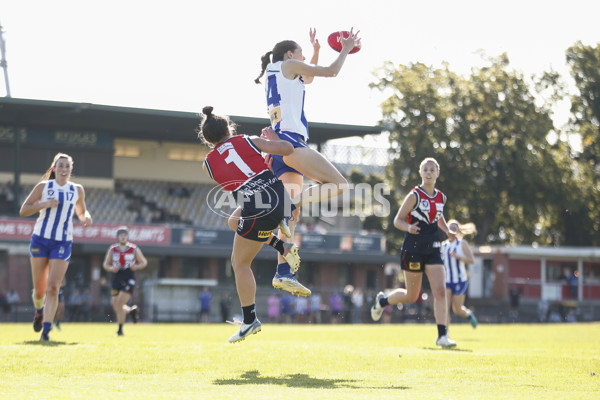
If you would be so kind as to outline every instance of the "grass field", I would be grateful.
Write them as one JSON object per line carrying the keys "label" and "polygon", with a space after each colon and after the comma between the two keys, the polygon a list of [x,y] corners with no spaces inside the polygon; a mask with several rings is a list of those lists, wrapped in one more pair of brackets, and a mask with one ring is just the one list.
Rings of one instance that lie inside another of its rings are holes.
{"label": "grass field", "polygon": [[125,337],[114,337],[115,324],[65,324],[62,332],[53,329],[50,343],[41,343],[29,324],[0,324],[1,378],[0,393],[1,399],[99,399],[397,399],[600,399],[600,324],[480,325],[475,331],[467,324],[452,325],[451,335],[458,343],[457,349],[445,350],[435,348],[436,325],[286,325],[264,324],[263,331],[238,344],[228,344],[227,339],[237,328],[227,324],[151,324],[125,325]]}

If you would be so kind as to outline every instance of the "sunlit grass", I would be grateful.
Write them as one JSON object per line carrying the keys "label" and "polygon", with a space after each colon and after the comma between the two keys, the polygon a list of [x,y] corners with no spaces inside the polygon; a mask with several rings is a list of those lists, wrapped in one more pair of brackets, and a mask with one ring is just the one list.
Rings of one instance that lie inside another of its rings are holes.
{"label": "sunlit grass", "polygon": [[227,339],[237,328],[224,324],[153,324],[125,325],[125,337],[114,337],[115,324],[65,324],[62,332],[52,331],[50,343],[41,343],[29,324],[0,324],[1,378],[0,397],[13,399],[34,398],[96,398],[115,399],[119,398],[276,399],[370,399],[374,398],[433,399],[591,399],[600,398],[600,324],[496,325],[481,325],[475,330],[465,324],[452,326],[451,335],[459,344],[455,350],[442,350],[435,347],[435,325],[263,325],[263,331],[238,344],[228,344]]}

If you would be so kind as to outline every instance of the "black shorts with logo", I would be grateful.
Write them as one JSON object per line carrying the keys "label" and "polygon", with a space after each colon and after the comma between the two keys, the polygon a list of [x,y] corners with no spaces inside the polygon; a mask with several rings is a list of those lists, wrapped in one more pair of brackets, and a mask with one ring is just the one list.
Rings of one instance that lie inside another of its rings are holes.
{"label": "black shorts with logo", "polygon": [[282,182],[277,180],[263,190],[254,194],[245,201],[241,213],[241,217],[236,231],[238,235],[247,239],[262,242],[267,241],[270,236],[280,223],[284,216],[284,210],[286,202],[289,202],[289,196]]}
{"label": "black shorts with logo", "polygon": [[112,285],[112,295],[115,296],[121,291],[126,292],[132,294],[134,290],[136,281],[134,272],[130,268],[123,270],[113,274]]}
{"label": "black shorts with logo", "polygon": [[423,272],[425,265],[443,264],[441,257],[441,253],[438,252],[429,254],[415,253],[408,252],[407,250],[402,250],[401,255],[401,268],[408,271],[415,272]]}
{"label": "black shorts with logo", "polygon": [[436,228],[436,231],[432,233],[415,235],[411,234],[407,234],[404,241],[401,252],[401,269],[413,272],[423,272],[425,265],[442,264],[441,252],[439,235]]}

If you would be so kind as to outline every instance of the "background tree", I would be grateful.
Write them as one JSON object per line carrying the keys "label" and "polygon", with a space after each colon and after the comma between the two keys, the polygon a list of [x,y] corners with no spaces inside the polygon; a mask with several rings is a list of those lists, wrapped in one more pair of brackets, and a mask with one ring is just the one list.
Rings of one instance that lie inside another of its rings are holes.
{"label": "background tree", "polygon": [[560,143],[553,147],[546,138],[553,128],[549,106],[536,104],[536,99],[522,75],[509,68],[509,61],[506,55],[486,60],[489,65],[473,70],[467,79],[450,71],[447,65],[436,69],[419,63],[395,67],[387,62],[378,73],[379,80],[371,86],[392,93],[382,106],[384,126],[389,127],[391,147],[397,152],[390,165],[391,186],[398,191],[405,193],[420,182],[417,167],[423,158],[431,156],[437,159],[441,167],[441,175],[437,186],[450,198],[445,211],[446,216],[477,223],[479,231],[475,243],[533,243],[552,244],[565,233],[561,230],[557,231],[551,226],[560,210],[557,198],[563,194],[556,186],[570,170],[555,153],[562,151]]}
{"label": "background tree", "polygon": [[600,180],[600,44],[593,46],[585,46],[579,41],[567,50],[566,57],[577,91],[571,98],[571,110],[572,116],[570,122],[573,132],[580,135],[582,147],[581,153],[577,155],[577,162],[572,179],[579,187],[577,194],[580,203],[576,213],[587,213],[588,217],[587,221],[578,228],[592,245],[600,243]]}

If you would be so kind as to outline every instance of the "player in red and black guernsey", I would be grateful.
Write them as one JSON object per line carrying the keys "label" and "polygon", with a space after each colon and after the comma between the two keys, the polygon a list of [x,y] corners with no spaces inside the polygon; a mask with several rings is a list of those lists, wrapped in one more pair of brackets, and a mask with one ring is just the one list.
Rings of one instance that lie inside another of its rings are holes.
{"label": "player in red and black guernsey", "polygon": [[[235,276],[236,286],[242,309],[244,321],[239,321],[240,329],[228,341],[235,342],[242,340],[248,336],[261,330],[261,323],[255,315],[255,300],[256,284],[250,265],[266,241],[281,252],[284,243],[273,234],[284,218],[286,206],[290,207],[291,201],[281,181],[273,174],[261,153],[288,155],[294,151],[292,144],[279,138],[271,128],[265,128],[262,133],[263,137],[251,137],[244,135],[235,135],[235,126],[225,117],[212,114],[213,108],[208,106],[203,109],[204,116],[199,129],[198,137],[214,148],[207,154],[204,164],[204,169],[225,191],[232,192],[239,206],[229,219],[228,225],[236,231],[231,259]],[[279,243],[280,250],[274,243]]]}
{"label": "player in red and black guernsey", "polygon": [[439,229],[443,230],[447,235],[449,230],[443,214],[446,197],[442,192],[434,187],[440,172],[439,164],[432,158],[425,158],[420,165],[419,172],[422,179],[422,184],[412,189],[405,199],[394,220],[394,227],[407,232],[403,244],[401,252],[401,266],[404,273],[406,288],[397,288],[386,296],[382,291],[377,295],[375,303],[371,309],[371,315],[374,320],[379,320],[385,306],[410,303],[416,302],[421,291],[423,272],[427,274],[434,299],[434,315],[438,330],[436,345],[443,347],[454,347],[457,343],[449,338],[447,332],[447,314],[445,282],[445,272],[441,256],[440,247],[441,243]]}
{"label": "player in red and black guernsey", "polygon": [[112,286],[112,304],[116,317],[119,328],[118,327],[117,336],[123,336],[123,326],[127,315],[131,315],[133,322],[136,323],[138,319],[138,309],[137,305],[129,306],[127,304],[135,288],[135,271],[141,270],[147,266],[147,261],[140,248],[129,241],[129,235],[128,228],[123,226],[117,229],[117,238],[118,242],[110,246],[107,252],[104,260],[103,267],[106,271],[113,273]]}

